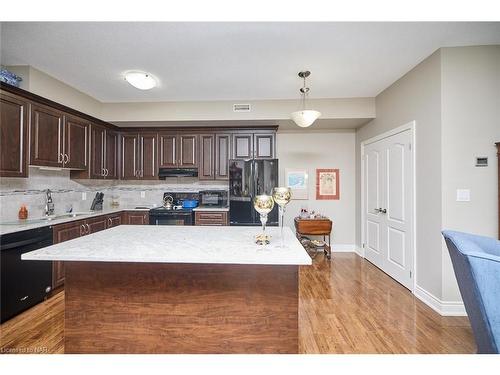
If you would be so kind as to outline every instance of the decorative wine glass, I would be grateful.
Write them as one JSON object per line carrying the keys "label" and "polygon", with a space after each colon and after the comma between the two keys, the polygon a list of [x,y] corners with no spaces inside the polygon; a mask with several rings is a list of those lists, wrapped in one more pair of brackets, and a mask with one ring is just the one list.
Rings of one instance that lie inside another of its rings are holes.
{"label": "decorative wine glass", "polygon": [[285,246],[284,245],[284,234],[283,236],[284,218],[285,206],[290,202],[291,198],[291,189],[288,187],[277,187],[273,189],[273,198],[275,202],[279,205],[279,211],[280,215],[279,219],[281,243],[281,247]]}
{"label": "decorative wine glass", "polygon": [[264,194],[255,196],[253,203],[255,209],[260,215],[260,220],[262,224],[262,234],[257,236],[256,237],[256,243],[262,245],[269,243],[269,237],[265,235],[265,231],[267,220],[267,216],[269,212],[271,212],[274,206],[274,202],[273,197],[268,195]]}

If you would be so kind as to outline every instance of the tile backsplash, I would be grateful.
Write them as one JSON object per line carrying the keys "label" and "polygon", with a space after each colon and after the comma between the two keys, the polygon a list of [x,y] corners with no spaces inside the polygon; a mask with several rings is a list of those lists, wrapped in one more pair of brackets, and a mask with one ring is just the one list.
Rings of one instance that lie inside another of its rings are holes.
{"label": "tile backsplash", "polygon": [[[29,213],[29,217],[34,218],[43,216],[45,204],[45,189],[51,189],[56,214],[65,213],[71,206],[74,211],[88,211],[96,192],[99,191],[104,193],[104,207],[110,207],[111,196],[117,196],[121,207],[127,208],[144,205],[158,205],[162,203],[163,191],[198,191],[204,189],[228,190],[228,183],[223,181],[200,181],[195,178],[172,178],[162,181],[78,180],[71,180],[69,170],[48,170],[30,166],[29,178],[0,178],[0,221],[8,221],[17,219],[19,209],[22,204],[26,205]],[[86,200],[82,200],[82,193],[86,193]],[[144,192],[144,197],[141,197],[141,192]]]}

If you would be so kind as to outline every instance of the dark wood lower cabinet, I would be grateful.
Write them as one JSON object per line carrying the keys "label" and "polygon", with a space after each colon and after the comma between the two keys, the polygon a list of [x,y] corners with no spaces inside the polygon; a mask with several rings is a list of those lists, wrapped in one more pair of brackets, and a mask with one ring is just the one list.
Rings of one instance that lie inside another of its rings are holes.
{"label": "dark wood lower cabinet", "polygon": [[[79,237],[85,234],[84,220],[78,220],[70,223],[55,225],[53,228],[53,243],[55,244],[71,240]],[[54,261],[53,263],[52,286],[52,290],[63,285],[65,280],[64,266],[64,262]]]}
{"label": "dark wood lower cabinet", "polygon": [[148,225],[149,223],[149,214],[148,212],[140,211],[125,211],[123,215],[123,224],[128,225]]}
{"label": "dark wood lower cabinet", "polygon": [[216,226],[224,226],[228,225],[228,212],[214,211],[195,211],[195,225]]}
{"label": "dark wood lower cabinet", "polygon": [[107,226],[107,228],[111,228],[122,224],[122,218],[123,214],[122,213],[118,213],[116,214],[112,214],[107,216],[106,220]]}

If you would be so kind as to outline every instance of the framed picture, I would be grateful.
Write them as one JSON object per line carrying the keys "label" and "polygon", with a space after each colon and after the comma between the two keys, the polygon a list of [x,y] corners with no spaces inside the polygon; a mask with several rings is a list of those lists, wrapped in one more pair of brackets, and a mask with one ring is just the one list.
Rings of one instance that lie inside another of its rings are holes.
{"label": "framed picture", "polygon": [[302,200],[308,200],[308,173],[306,170],[298,169],[285,169],[285,185],[291,188],[292,195],[291,199]]}
{"label": "framed picture", "polygon": [[340,196],[339,187],[339,169],[316,169],[316,200],[339,200]]}

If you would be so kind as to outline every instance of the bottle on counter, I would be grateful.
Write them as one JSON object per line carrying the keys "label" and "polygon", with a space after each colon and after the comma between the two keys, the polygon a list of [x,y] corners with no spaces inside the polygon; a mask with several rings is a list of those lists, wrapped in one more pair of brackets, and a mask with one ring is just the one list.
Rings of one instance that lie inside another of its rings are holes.
{"label": "bottle on counter", "polygon": [[27,208],[25,204],[22,204],[20,209],[18,213],[18,217],[20,220],[24,220],[28,218],[28,212]]}

